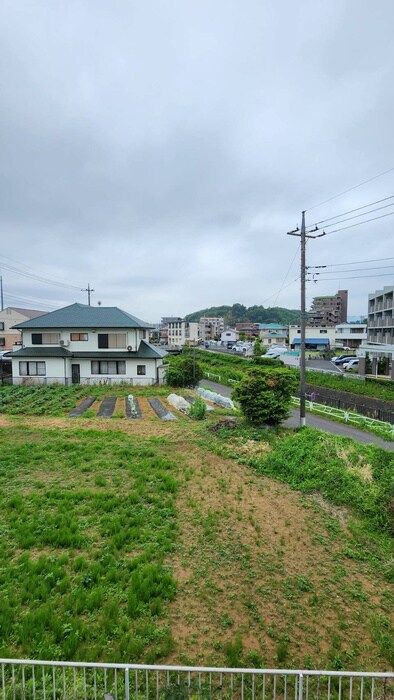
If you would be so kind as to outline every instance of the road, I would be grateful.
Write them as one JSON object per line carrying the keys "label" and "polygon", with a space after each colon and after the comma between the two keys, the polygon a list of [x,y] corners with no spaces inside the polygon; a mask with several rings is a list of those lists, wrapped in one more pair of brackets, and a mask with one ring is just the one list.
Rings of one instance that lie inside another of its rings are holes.
{"label": "road", "polygon": [[[346,374],[343,369],[337,366],[329,360],[321,359],[323,358],[308,359],[308,354],[307,352],[306,363],[306,368],[310,370],[323,371],[327,371],[338,374]],[[221,346],[216,346],[208,349],[202,348],[198,348],[204,351],[212,353],[216,353],[227,354],[235,356],[240,357],[250,358],[250,355],[244,355],[240,353],[236,353],[233,351]],[[346,376],[352,376],[350,373]]]}
{"label": "road", "polygon": [[[367,432],[352,427],[346,424],[332,421],[322,417],[307,413],[306,418],[307,425],[328,433],[345,437],[349,437],[362,444],[374,444],[386,450],[394,452],[394,441],[386,441],[379,437]],[[230,398],[232,390],[230,387],[220,384],[205,379],[199,384]],[[299,411],[296,409],[291,409],[291,416],[284,423],[285,427],[294,428],[299,427]]]}

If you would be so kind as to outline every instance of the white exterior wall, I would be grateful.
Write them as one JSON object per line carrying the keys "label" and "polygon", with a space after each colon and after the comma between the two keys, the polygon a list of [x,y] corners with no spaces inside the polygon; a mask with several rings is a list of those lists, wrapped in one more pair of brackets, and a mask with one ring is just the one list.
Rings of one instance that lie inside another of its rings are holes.
{"label": "white exterior wall", "polygon": [[189,343],[193,344],[197,342],[199,338],[199,324],[195,322],[175,321],[168,324],[168,344],[171,346],[176,346],[181,347]]}
{"label": "white exterior wall", "polygon": [[367,324],[341,324],[336,326],[335,330],[336,332],[336,342],[340,343],[344,346],[348,346],[352,347],[360,345],[367,340]]}
{"label": "white exterior wall", "polygon": [[[129,345],[134,352],[138,349],[139,343],[143,336],[144,330],[134,329],[126,329],[122,328],[118,329],[98,329],[94,331],[79,328],[63,330],[43,328],[44,329],[37,328],[23,331],[23,343],[22,347],[48,347],[50,348],[61,345],[71,352],[76,351],[82,352],[89,351],[112,352],[114,348],[98,348],[98,334],[126,334],[125,344],[123,348],[116,348],[125,350]],[[55,333],[59,334],[59,343],[51,344],[32,344],[32,335],[38,333]],[[72,333],[88,333],[88,341],[72,341],[70,338]],[[146,340],[149,340],[149,333],[146,329]]]}
{"label": "white exterior wall", "polygon": [[[61,384],[71,384],[72,371],[71,364],[78,364],[80,368],[80,383],[85,385],[104,384],[115,384],[124,383],[136,385],[153,385],[157,380],[156,367],[161,367],[163,362],[161,358],[134,358],[126,361],[126,373],[113,375],[91,374],[91,360],[86,358],[39,358],[33,357],[26,357],[12,359],[13,384],[21,385],[46,384],[56,383]],[[19,376],[19,362],[35,362],[37,361],[46,362],[46,376]],[[146,375],[137,375],[137,365],[146,365]],[[159,378],[162,378],[162,372],[159,372]]]}
{"label": "white exterior wall", "polygon": [[[45,384],[50,383],[71,384],[72,378],[72,364],[80,365],[80,384],[122,383],[148,385],[156,383],[157,379],[156,368],[162,365],[162,358],[150,358],[120,357],[126,364],[126,374],[91,374],[91,360],[105,360],[106,355],[111,354],[111,360],[116,359],[115,355],[120,351],[124,355],[125,351],[130,347],[133,352],[137,351],[141,341],[145,337],[148,341],[149,329],[138,329],[112,328],[98,329],[94,331],[81,328],[62,330],[43,328],[36,328],[23,331],[23,348],[31,348],[32,356],[16,357],[12,361],[13,384]],[[100,357],[84,358],[67,356],[63,357],[38,357],[33,355],[36,349],[48,348],[49,353],[55,348],[63,347],[70,353],[84,352],[100,353]],[[46,376],[20,376],[19,369],[19,362],[45,362]],[[121,334],[125,335],[124,347],[112,348],[98,348],[98,337],[99,333],[108,334]],[[59,337],[59,342],[48,344],[32,344],[32,333],[56,333]],[[88,341],[74,341],[70,339],[72,333],[88,333]],[[137,375],[137,365],[146,365],[146,375]]]}
{"label": "white exterior wall", "polygon": [[[57,358],[39,358],[33,356],[29,357],[12,358],[12,366],[13,384],[22,385],[44,384],[51,383],[66,384],[68,376],[71,376],[70,372],[69,358],[55,357]],[[46,372],[45,376],[20,376],[19,371],[19,362],[38,362],[45,362]]]}
{"label": "white exterior wall", "polygon": [[223,331],[221,334],[221,342],[235,342],[237,341],[239,337],[239,333],[237,331],[230,329],[231,330]]}

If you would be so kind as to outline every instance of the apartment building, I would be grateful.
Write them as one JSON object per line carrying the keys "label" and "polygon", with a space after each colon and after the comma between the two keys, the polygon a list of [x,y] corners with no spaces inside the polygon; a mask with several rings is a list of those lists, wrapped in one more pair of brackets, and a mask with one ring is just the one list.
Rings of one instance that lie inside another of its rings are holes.
{"label": "apartment building", "polygon": [[367,367],[367,357],[371,362],[371,374],[382,373],[382,367],[384,373],[394,379],[394,286],[387,286],[368,295],[368,319],[367,340],[362,343],[359,349],[358,354],[360,358],[359,367],[359,372],[364,373]]}
{"label": "apartment building", "polygon": [[374,342],[388,344],[394,344],[394,325],[393,306],[394,286],[388,287],[388,286],[369,295],[368,300],[368,342]]}
{"label": "apartment building", "polygon": [[224,330],[224,317],[201,317],[199,321],[199,336],[202,341],[219,340]]}
{"label": "apartment building", "polygon": [[339,290],[335,295],[329,296],[318,296],[313,299],[310,311],[308,313],[308,326],[321,327],[327,326],[331,327],[347,322],[348,296],[348,290]]}
{"label": "apartment building", "polygon": [[196,345],[199,340],[199,324],[196,322],[189,322],[179,317],[172,317],[167,320],[167,333],[168,345],[171,346],[181,347],[187,345]]}

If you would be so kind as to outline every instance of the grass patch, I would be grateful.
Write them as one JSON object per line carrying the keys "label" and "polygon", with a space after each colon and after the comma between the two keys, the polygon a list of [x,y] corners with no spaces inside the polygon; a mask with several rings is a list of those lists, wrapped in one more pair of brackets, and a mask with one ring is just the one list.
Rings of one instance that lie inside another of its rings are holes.
{"label": "grass patch", "polygon": [[0,652],[3,656],[104,661],[150,662],[272,667],[277,666],[385,670],[394,664],[392,616],[394,599],[393,552],[389,533],[392,466],[380,449],[308,430],[294,433],[283,429],[263,431],[249,428],[239,419],[236,429],[209,431],[218,418],[209,414],[204,422],[178,421],[173,425],[152,421],[124,421],[104,423],[61,421],[69,427],[45,429],[57,421],[34,421],[34,428],[19,422],[1,431],[2,449],[0,464],[0,551],[3,564],[0,570]]}
{"label": "grass patch", "polygon": [[2,656],[37,658],[100,660],[156,659],[168,653],[173,643],[162,616],[164,603],[175,597],[176,583],[164,560],[174,547],[176,532],[174,500],[177,489],[177,468],[171,460],[163,456],[155,441],[127,437],[122,433],[73,430],[65,434],[58,430],[37,432],[10,428],[1,431],[2,453],[0,472],[0,497],[1,559],[9,564],[0,570],[0,589],[2,601],[0,612],[0,652]]}

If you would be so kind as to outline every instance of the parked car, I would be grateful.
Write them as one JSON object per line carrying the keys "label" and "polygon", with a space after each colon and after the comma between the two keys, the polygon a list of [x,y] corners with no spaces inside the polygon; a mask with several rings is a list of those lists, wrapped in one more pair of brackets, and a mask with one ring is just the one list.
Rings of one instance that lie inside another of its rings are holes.
{"label": "parked car", "polygon": [[343,365],[344,369],[347,371],[357,370],[358,368],[359,362],[359,358],[354,358]]}
{"label": "parked car", "polygon": [[353,353],[352,355],[346,354],[348,355],[342,355],[336,358],[332,358],[332,362],[336,365],[342,365],[347,362],[357,357]]}
{"label": "parked car", "polygon": [[288,348],[284,346],[272,346],[274,347],[270,347],[266,354],[272,354],[270,353],[279,354],[283,354],[287,352],[288,352]]}

